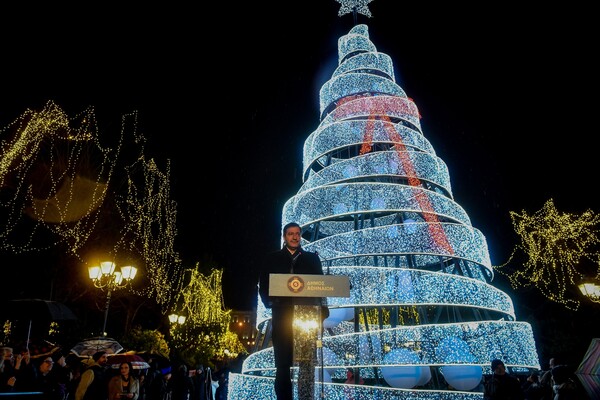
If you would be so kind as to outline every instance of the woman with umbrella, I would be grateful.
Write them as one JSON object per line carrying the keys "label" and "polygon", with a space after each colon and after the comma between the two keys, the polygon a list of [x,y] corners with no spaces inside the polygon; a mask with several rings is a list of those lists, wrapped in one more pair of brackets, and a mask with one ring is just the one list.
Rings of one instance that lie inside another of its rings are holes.
{"label": "woman with umbrella", "polygon": [[112,377],[109,382],[108,389],[109,395],[108,400],[138,400],[140,388],[138,379],[132,375],[133,369],[131,362],[122,362],[119,366],[119,375]]}

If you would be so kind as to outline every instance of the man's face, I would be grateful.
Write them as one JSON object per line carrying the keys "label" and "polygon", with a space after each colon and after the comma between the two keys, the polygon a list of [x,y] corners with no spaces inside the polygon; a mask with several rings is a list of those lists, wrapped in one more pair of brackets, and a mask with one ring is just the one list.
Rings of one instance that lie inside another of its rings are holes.
{"label": "man's face", "polygon": [[506,373],[506,369],[504,364],[498,364],[494,372],[499,375],[504,375]]}
{"label": "man's face", "polygon": [[286,230],[284,237],[284,241],[286,245],[289,249],[294,250],[298,249],[300,247],[301,229],[298,227],[291,227]]}
{"label": "man's face", "polygon": [[97,363],[102,366],[106,365],[107,361],[107,356],[108,355],[104,354],[98,359]]}

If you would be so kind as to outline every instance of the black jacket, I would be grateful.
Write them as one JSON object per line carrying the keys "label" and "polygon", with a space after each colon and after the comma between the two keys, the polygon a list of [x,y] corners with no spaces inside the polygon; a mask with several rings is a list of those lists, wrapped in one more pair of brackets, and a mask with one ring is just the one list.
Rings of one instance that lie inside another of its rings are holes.
{"label": "black jacket", "polygon": [[493,373],[486,382],[484,386],[484,400],[522,400],[525,398],[519,379],[515,376],[511,375],[507,373],[503,375]]}

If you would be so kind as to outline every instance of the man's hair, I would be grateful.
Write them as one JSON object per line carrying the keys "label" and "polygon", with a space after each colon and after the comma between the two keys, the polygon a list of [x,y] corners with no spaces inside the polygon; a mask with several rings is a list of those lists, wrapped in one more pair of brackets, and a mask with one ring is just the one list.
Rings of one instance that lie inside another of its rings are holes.
{"label": "man's hair", "polygon": [[497,359],[495,359],[491,361],[491,368],[494,372],[499,365],[504,365],[504,364],[501,360]]}
{"label": "man's hair", "polygon": [[289,222],[291,223],[288,223],[284,226],[282,231],[282,235],[285,236],[286,233],[289,228],[296,227],[301,229],[300,225],[298,223],[294,222]]}
{"label": "man's hair", "polygon": [[92,357],[93,360],[97,362],[106,352],[104,351],[97,351]]}

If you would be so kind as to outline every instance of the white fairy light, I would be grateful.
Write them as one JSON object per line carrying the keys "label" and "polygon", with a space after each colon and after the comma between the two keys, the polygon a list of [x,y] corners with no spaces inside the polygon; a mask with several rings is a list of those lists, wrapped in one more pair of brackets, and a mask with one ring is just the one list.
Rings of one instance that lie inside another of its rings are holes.
{"label": "white fairy light", "polygon": [[342,5],[341,6],[337,16],[342,16],[346,14],[351,13],[355,11],[368,17],[373,17],[367,5],[374,0],[335,0]]}

